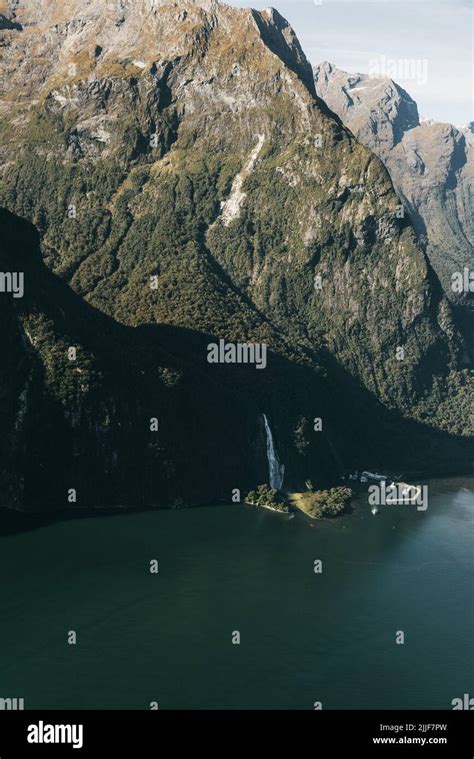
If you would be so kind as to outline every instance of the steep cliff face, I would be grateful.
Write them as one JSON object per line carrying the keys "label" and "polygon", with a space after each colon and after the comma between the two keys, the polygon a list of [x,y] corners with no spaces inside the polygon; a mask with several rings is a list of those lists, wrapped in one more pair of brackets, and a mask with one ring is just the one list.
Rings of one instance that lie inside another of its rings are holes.
{"label": "steep cliff face", "polygon": [[454,273],[463,271],[464,267],[474,270],[474,157],[471,129],[459,129],[449,124],[420,121],[416,104],[402,88],[390,79],[379,79],[341,71],[327,62],[314,69],[317,93],[361,142],[382,159],[389,172],[395,187],[413,222],[420,241],[441,281],[447,297],[454,303],[471,311],[474,317],[474,292],[457,293],[452,287]]}
{"label": "steep cliff face", "polygon": [[[310,475],[325,481],[364,456],[399,462],[410,451],[422,466],[434,449],[466,452],[465,444],[402,420],[403,415],[465,436],[473,433],[464,408],[471,386],[463,367],[464,347],[449,306],[407,220],[398,218],[398,201],[385,168],[316,99],[311,69],[288,23],[275,11],[238,10],[216,2],[157,2],[153,0],[65,2],[58,6],[38,1],[3,3],[3,15],[0,200],[9,210],[32,221],[40,231],[43,262],[94,309],[94,319],[104,319],[122,334],[134,333],[120,354],[133,363],[137,375],[149,376],[147,360],[160,366],[160,349],[179,353],[178,367],[190,370],[187,393],[175,395],[174,410],[183,403],[198,420],[191,439],[180,425],[168,446],[179,473],[164,500],[223,497],[241,482],[257,483],[265,466],[262,413],[267,413],[291,485]],[[274,357],[270,371],[211,366],[205,361],[209,333],[216,339],[266,342]],[[200,370],[224,409],[232,392],[231,412],[209,426],[205,422],[212,391],[205,391],[202,408]],[[199,448],[203,487],[198,487],[183,463]],[[115,370],[110,370],[103,392],[125,392],[127,381],[112,391]],[[311,419],[324,416],[325,436],[315,434]],[[144,341],[139,357],[132,347],[138,333]],[[164,493],[161,483],[153,480],[149,493]],[[62,368],[51,382],[60,387]],[[54,331],[45,342],[54,347]],[[97,336],[96,351],[105,349]]]}

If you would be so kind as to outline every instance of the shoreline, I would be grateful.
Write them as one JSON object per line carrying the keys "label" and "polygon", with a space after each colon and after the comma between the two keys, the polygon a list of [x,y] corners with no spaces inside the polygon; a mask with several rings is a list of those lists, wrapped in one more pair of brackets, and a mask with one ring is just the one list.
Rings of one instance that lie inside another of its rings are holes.
{"label": "shoreline", "polygon": [[[213,507],[217,508],[236,504],[221,500],[217,500],[174,507],[170,505],[130,506],[91,507],[80,509],[66,509],[54,511],[27,511],[0,505],[0,538],[23,533],[50,526],[57,523],[78,519],[84,519],[104,517],[110,518],[127,514],[132,514],[152,512],[196,509]],[[465,478],[474,479],[474,471],[452,474],[434,475],[422,479],[439,482]],[[275,513],[290,515],[293,511],[285,512],[267,506],[261,506]],[[243,500],[240,505],[247,505],[255,507],[256,505]],[[315,522],[320,521],[300,511],[305,516]],[[332,520],[323,517],[322,519]]]}
{"label": "shoreline", "polygon": [[290,509],[287,510],[287,511],[279,509],[274,508],[270,506],[262,504],[258,504],[248,501],[244,501],[244,505],[246,505],[254,507],[264,508],[273,512],[285,515],[291,514],[292,513]]}

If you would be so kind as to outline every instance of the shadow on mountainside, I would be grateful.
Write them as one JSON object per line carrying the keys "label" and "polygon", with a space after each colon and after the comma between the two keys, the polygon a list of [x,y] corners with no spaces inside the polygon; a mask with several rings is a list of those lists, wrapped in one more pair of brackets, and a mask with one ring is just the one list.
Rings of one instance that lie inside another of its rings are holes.
{"label": "shadow on mountainside", "polygon": [[[263,412],[268,416],[281,462],[285,465],[285,489],[302,489],[308,477],[317,488],[337,484],[343,470],[373,468],[437,475],[471,470],[474,448],[471,438],[457,437],[403,418],[398,412],[388,410],[333,359],[329,360],[326,375],[270,352],[266,369],[260,372],[255,366],[208,364],[207,345],[222,338],[170,325],[125,326],[91,306],[43,265],[37,232],[33,225],[5,211],[0,211],[3,244],[0,253],[0,269],[25,274],[25,296],[16,300],[8,293],[0,293],[0,331],[7,361],[0,370],[0,419],[3,433],[0,444],[0,507],[31,513],[31,526],[41,525],[61,514],[102,513],[104,509],[177,507],[230,500],[236,488],[243,494],[269,478]],[[16,531],[18,519],[10,514],[3,529]],[[315,433],[313,425],[315,417],[323,419],[323,430]],[[78,350],[75,362],[67,357],[70,346]],[[158,419],[158,431],[151,431],[150,423]]]}

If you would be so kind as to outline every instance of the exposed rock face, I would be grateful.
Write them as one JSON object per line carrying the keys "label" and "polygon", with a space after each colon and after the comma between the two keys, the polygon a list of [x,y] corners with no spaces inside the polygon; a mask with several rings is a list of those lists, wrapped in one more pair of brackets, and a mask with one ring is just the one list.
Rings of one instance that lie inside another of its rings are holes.
{"label": "exposed rock face", "polygon": [[[384,165],[349,133],[316,99],[311,69],[289,24],[276,12],[235,9],[216,2],[184,2],[69,0],[60,4],[32,1],[2,3],[3,17],[0,200],[10,211],[33,222],[40,232],[43,262],[96,310],[87,330],[95,330],[96,317],[110,318],[118,331],[136,328],[146,337],[137,356],[129,341],[121,352],[140,374],[162,366],[162,351],[176,353],[176,370],[189,371],[189,381],[174,395],[175,429],[157,459],[175,462],[175,485],[165,487],[153,478],[149,492],[159,501],[223,498],[232,486],[255,485],[266,462],[262,413],[267,413],[285,471],[285,484],[334,478],[340,469],[368,461],[427,464],[437,450],[445,460],[468,455],[469,441],[457,442],[433,431],[436,426],[460,435],[473,434],[465,409],[471,386],[464,364],[465,349],[450,308],[407,220],[397,217],[398,200]],[[210,339],[268,343],[273,357],[269,373],[208,366],[205,354]],[[53,366],[48,392],[59,393],[63,369],[54,330],[48,333],[42,366]],[[196,447],[202,449],[199,488],[185,466]],[[216,392],[218,422],[205,424],[211,408],[200,397],[202,371],[206,398]],[[122,398],[127,382],[114,386],[110,369],[101,391]],[[116,426],[129,417],[126,403],[118,399],[112,419]],[[132,392],[147,397],[149,410],[160,398],[138,384]],[[313,432],[312,418],[323,416],[325,435]],[[63,411],[76,401],[66,388]],[[101,434],[92,447],[100,463]],[[142,450],[143,440],[130,434],[137,452]],[[187,417],[196,419],[188,440]],[[226,405],[234,409],[226,420]]]}
{"label": "exposed rock face", "polygon": [[416,104],[400,86],[390,79],[380,79],[341,71],[329,63],[324,63],[314,69],[316,89],[318,94],[362,143],[375,152],[383,161],[389,172],[398,193],[409,211],[419,238],[451,301],[471,309],[474,317],[474,293],[457,294],[452,288],[452,275],[467,267],[474,271],[474,160],[472,129],[469,125],[459,129],[449,124],[420,121]]}

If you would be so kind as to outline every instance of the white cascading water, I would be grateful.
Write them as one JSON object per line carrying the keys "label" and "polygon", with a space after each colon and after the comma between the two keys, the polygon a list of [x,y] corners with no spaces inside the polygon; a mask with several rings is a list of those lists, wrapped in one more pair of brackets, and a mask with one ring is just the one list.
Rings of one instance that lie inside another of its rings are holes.
{"label": "white cascading water", "polygon": [[272,433],[266,416],[264,413],[263,415],[265,426],[267,442],[267,456],[269,467],[269,473],[270,487],[279,491],[282,488],[284,476],[284,465],[280,465],[275,449]]}

